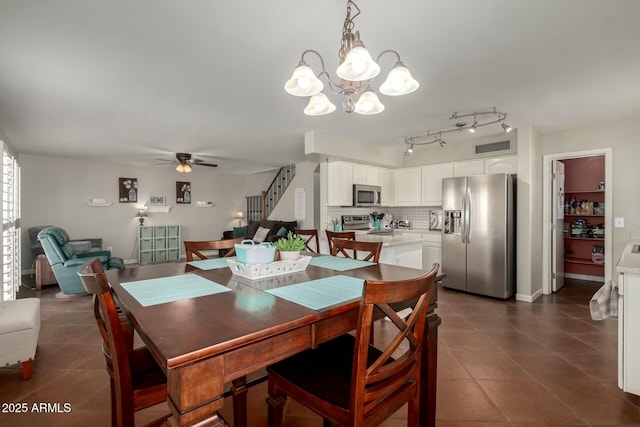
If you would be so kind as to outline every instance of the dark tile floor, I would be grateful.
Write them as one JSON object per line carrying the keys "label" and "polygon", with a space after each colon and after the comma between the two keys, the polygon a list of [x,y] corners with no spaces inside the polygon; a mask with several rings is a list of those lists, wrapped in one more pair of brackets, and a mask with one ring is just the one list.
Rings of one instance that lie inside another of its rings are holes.
{"label": "dark tile floor", "polygon": [[[440,289],[438,311],[442,319],[439,336],[437,427],[492,426],[557,426],[580,425],[599,426],[640,425],[640,397],[624,393],[617,388],[617,320],[595,322],[590,319],[588,302],[599,284],[569,280],[566,287],[555,295],[542,297],[532,304],[513,301],[501,301]],[[22,382],[19,366],[0,369],[0,426],[106,426],[110,425],[108,382],[101,355],[99,334],[94,320],[90,297],[55,299],[58,287],[52,286],[39,292],[23,287],[19,297],[36,296],[41,298],[42,325],[32,380]],[[249,420],[251,426],[266,426],[265,383],[249,391]],[[321,426],[321,419],[292,401],[287,408],[286,427]],[[54,412],[53,404],[44,412],[33,411],[33,403],[70,404],[70,412]],[[137,421],[143,423],[168,409],[161,405],[138,414]],[[406,410],[402,409],[382,425],[389,427],[405,425]],[[8,414],[9,404],[26,402],[30,410],[25,414]],[[385,322],[378,322],[377,340],[385,339]],[[225,419],[232,420],[229,401],[224,410]],[[33,282],[25,278],[27,286]]]}

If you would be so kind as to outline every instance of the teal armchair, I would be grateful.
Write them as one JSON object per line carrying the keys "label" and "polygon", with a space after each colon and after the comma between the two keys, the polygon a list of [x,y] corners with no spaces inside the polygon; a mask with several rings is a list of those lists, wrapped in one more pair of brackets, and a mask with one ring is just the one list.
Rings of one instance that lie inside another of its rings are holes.
{"label": "teal armchair", "polygon": [[38,233],[38,238],[47,257],[62,293],[69,295],[86,293],[86,292],[77,273],[85,263],[94,258],[99,258],[105,270],[112,269],[124,269],[124,263],[122,258],[115,257],[111,257],[109,251],[97,250],[91,250],[91,242],[70,242],[69,236],[63,229],[56,227],[46,227]]}

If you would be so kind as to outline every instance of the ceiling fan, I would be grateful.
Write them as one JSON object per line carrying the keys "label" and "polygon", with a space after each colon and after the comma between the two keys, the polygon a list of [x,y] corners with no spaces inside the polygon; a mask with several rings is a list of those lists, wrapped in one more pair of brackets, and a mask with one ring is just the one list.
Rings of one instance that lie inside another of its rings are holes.
{"label": "ceiling fan", "polygon": [[213,167],[217,167],[217,164],[209,163],[201,159],[193,158],[190,153],[176,153],[176,160],[171,161],[163,159],[157,159],[172,164],[177,164],[176,170],[181,173],[188,173],[192,171],[192,167],[193,165]]}

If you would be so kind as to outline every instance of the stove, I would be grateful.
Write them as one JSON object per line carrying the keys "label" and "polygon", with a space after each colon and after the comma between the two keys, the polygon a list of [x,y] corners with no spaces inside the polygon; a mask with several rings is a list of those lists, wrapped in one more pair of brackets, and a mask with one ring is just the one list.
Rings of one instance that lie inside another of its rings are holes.
{"label": "stove", "polygon": [[355,230],[369,230],[369,225],[370,221],[369,219],[369,215],[342,215],[342,228],[344,231]]}

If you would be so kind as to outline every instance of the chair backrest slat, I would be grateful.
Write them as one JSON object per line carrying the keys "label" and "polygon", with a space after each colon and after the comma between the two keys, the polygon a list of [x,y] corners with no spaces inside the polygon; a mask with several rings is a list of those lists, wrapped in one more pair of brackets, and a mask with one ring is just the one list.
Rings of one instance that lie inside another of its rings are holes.
{"label": "chair backrest slat", "polygon": [[333,245],[334,239],[342,239],[355,240],[355,231],[343,231],[339,232],[327,230],[325,230],[326,232],[329,248],[329,253],[333,255]]}
{"label": "chair backrest slat", "polygon": [[[315,229],[302,229],[294,228],[294,234],[302,237],[305,241],[306,249],[312,252],[319,253],[320,251],[319,244],[318,231]],[[315,238],[315,248],[312,248],[311,245]]]}
{"label": "chair backrest slat", "polygon": [[230,250],[223,256],[228,257],[235,255],[235,244],[238,244],[242,242],[243,238],[237,238],[233,239],[228,239],[209,241],[184,241],[186,255],[187,261],[193,261],[194,255],[203,260],[208,258],[201,251],[228,249]]}
{"label": "chair backrest slat", "polygon": [[[381,254],[382,246],[382,242],[367,242],[342,239],[335,239],[333,242],[333,248],[331,255],[335,256],[340,254],[348,258],[359,259],[378,263]],[[358,257],[358,252],[365,253],[362,256]]]}

